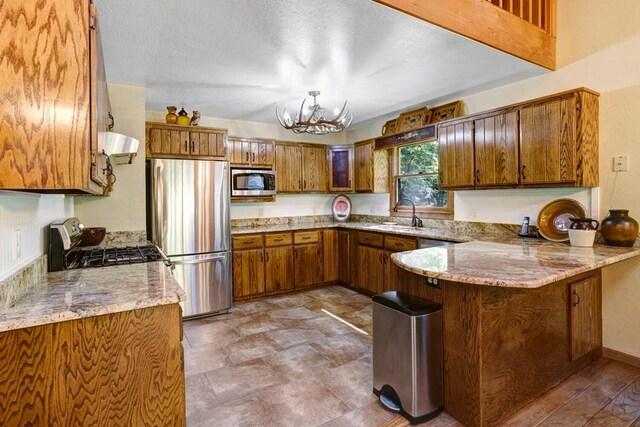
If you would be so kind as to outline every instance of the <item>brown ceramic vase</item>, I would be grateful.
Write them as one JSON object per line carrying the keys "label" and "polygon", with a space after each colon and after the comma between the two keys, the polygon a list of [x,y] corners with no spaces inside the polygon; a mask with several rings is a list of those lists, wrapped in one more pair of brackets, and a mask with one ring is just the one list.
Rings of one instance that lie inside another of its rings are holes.
{"label": "brown ceramic vase", "polygon": [[176,124],[178,117],[176,113],[177,108],[174,106],[168,106],[166,107],[168,111],[168,112],[165,117],[165,120],[167,124]]}
{"label": "brown ceramic vase", "polygon": [[609,211],[609,216],[602,221],[601,226],[601,233],[607,245],[615,246],[628,247],[633,246],[638,235],[639,227],[638,222],[628,215],[629,210],[619,209],[613,209]]}

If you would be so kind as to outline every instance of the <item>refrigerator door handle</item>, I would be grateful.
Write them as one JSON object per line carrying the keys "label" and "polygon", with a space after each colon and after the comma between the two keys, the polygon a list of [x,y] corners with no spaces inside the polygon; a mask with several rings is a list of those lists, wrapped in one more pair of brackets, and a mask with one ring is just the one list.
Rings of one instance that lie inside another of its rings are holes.
{"label": "refrigerator door handle", "polygon": [[171,260],[171,264],[182,265],[193,264],[197,264],[215,261],[221,261],[225,259],[225,255],[219,255],[221,256],[217,256],[208,258],[199,259],[184,261],[175,261]]}

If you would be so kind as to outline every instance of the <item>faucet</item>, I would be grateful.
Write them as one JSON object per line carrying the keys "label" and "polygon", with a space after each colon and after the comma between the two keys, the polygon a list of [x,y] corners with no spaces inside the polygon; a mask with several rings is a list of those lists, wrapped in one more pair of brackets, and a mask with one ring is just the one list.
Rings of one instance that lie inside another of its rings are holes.
{"label": "faucet", "polygon": [[423,223],[421,219],[416,215],[416,208],[415,203],[411,200],[407,198],[403,198],[398,201],[393,209],[394,212],[398,212],[398,206],[399,206],[405,201],[411,203],[412,207],[412,221],[411,226],[414,227],[423,227]]}

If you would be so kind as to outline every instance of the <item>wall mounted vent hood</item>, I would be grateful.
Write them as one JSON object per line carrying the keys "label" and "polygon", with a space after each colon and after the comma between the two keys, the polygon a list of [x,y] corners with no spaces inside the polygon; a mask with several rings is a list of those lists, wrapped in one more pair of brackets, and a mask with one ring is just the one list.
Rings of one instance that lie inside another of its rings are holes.
{"label": "wall mounted vent hood", "polygon": [[139,141],[132,137],[117,133],[108,131],[109,132],[98,132],[99,147],[110,159],[112,164],[131,164],[138,151]]}

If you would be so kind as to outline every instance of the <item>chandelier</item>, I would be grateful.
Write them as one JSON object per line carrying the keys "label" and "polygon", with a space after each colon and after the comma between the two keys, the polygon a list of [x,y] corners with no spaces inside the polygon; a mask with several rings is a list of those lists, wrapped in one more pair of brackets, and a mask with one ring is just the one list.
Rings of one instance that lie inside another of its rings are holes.
{"label": "chandelier", "polygon": [[353,119],[353,115],[346,109],[347,101],[345,101],[341,110],[337,108],[333,110],[333,118],[329,117],[327,110],[319,105],[316,98],[321,92],[313,89],[307,93],[313,97],[313,103],[305,107],[308,98],[303,99],[299,112],[293,119],[284,108],[281,116],[276,106],[276,115],[281,125],[286,129],[291,130],[295,133],[305,133],[317,135],[340,132],[346,129],[351,123]]}

